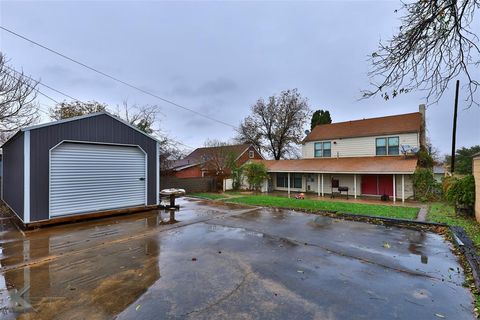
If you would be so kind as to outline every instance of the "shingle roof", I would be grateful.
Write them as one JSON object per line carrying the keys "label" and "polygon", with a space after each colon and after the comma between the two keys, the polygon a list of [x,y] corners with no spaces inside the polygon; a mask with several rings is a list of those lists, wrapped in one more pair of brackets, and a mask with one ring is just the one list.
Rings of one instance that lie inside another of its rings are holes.
{"label": "shingle roof", "polygon": [[345,138],[371,136],[376,136],[394,134],[404,133],[421,132],[422,116],[420,112],[390,116],[351,121],[320,125],[317,125],[312,131],[303,141],[312,141]]}
{"label": "shingle roof", "polygon": [[417,163],[417,158],[405,158],[402,156],[376,156],[374,157],[355,157],[333,158],[300,159],[290,160],[255,160],[265,164],[269,172],[293,172],[326,173],[398,173],[412,174],[415,170]]}
{"label": "shingle roof", "polygon": [[227,152],[230,152],[237,158],[251,146],[248,144],[236,144],[238,145],[233,145],[214,147],[204,147],[196,149],[184,158],[176,161],[172,163],[172,168],[176,168],[198,164],[205,162],[204,157],[214,153],[217,149],[223,149]]}

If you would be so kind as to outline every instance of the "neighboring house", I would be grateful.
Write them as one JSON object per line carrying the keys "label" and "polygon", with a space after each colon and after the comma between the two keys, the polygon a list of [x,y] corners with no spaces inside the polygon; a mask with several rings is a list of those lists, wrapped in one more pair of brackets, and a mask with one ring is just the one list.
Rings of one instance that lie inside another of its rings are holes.
{"label": "neighboring house", "polygon": [[91,114],[24,128],[18,132],[3,144],[2,200],[8,205],[25,226],[34,226],[40,224],[71,220],[87,216],[96,216],[154,208],[159,204],[159,144],[157,140],[117,117],[105,112]]}
{"label": "neighboring house", "polygon": [[475,181],[475,212],[476,220],[480,222],[480,153],[477,154],[473,156],[472,167],[472,171]]}
{"label": "neighboring house", "polygon": [[240,166],[249,160],[260,160],[264,158],[261,155],[252,145],[246,144],[241,144],[237,145],[234,145],[198,148],[183,159],[173,162],[169,171],[175,176],[179,178],[188,178],[208,176],[217,176],[219,175],[226,176],[230,175],[230,171],[227,166],[228,159],[233,159],[238,167]]}
{"label": "neighboring house", "polygon": [[320,125],[316,126],[303,141],[302,150],[302,159],[290,160],[262,160],[271,176],[269,182],[265,184],[263,190],[279,190],[291,192],[314,192],[319,195],[330,194],[332,190],[331,179],[339,180],[339,185],[348,187],[350,195],[380,196],[387,195],[395,200],[399,199],[404,200],[413,196],[413,188],[412,177],[417,165],[416,151],[425,143],[425,105],[420,105],[419,112],[375,118]]}
{"label": "neighboring house", "polygon": [[434,165],[433,169],[434,179],[438,182],[442,182],[442,179],[445,177],[446,173],[445,166],[442,164],[438,165]]}

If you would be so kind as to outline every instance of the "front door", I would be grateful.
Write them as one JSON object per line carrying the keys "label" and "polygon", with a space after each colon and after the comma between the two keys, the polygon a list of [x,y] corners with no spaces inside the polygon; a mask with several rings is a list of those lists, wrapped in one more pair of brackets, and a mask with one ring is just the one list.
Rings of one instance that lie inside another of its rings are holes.
{"label": "front door", "polygon": [[378,179],[377,175],[362,175],[361,186],[361,193],[367,195],[378,195],[378,190],[377,179]]}
{"label": "front door", "polygon": [[361,188],[361,193],[365,195],[383,195],[385,194],[389,196],[393,196],[393,175],[362,175]]}
{"label": "front door", "polygon": [[377,177],[379,177],[378,181],[379,181],[378,185],[379,191],[379,195],[383,195],[385,194],[389,196],[393,196],[393,176],[391,175],[380,175]]}

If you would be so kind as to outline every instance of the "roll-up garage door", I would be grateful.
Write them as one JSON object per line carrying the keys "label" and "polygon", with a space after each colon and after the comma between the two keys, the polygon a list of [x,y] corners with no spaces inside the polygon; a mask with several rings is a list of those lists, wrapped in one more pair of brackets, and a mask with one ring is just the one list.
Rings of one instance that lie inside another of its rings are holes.
{"label": "roll-up garage door", "polygon": [[146,155],[139,147],[79,143],[62,143],[51,151],[50,158],[50,201],[49,205],[51,217],[65,215],[146,205]]}

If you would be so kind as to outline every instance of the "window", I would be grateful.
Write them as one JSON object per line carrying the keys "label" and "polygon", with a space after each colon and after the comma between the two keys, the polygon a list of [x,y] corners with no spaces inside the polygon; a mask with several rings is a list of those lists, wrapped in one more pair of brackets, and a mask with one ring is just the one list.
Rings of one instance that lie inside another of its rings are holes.
{"label": "window", "polygon": [[399,137],[389,137],[387,138],[377,138],[376,141],[376,155],[398,155],[399,153]]}
{"label": "window", "polygon": [[284,173],[277,173],[276,176],[276,181],[277,187],[286,188],[287,188],[288,184],[288,174]]}
{"label": "window", "polygon": [[316,142],[314,145],[314,156],[317,157],[331,157],[331,142]]}
{"label": "window", "polygon": [[388,154],[391,155],[399,155],[399,137],[389,137],[388,140]]}
{"label": "window", "polygon": [[249,151],[249,157],[250,159],[254,158],[254,151]]}
{"label": "window", "polygon": [[377,138],[376,141],[376,155],[385,155],[387,154],[386,149],[386,138]]}
{"label": "window", "polygon": [[[302,174],[293,174],[291,177],[291,187],[294,188],[302,188]],[[293,179],[293,187],[292,184],[292,177]]]}
{"label": "window", "polygon": [[[290,177],[290,184],[291,188],[296,188],[301,189],[303,184],[302,181],[303,179],[302,174],[291,174]],[[284,188],[288,188],[288,173],[277,173],[276,176],[276,183],[277,187]]]}

